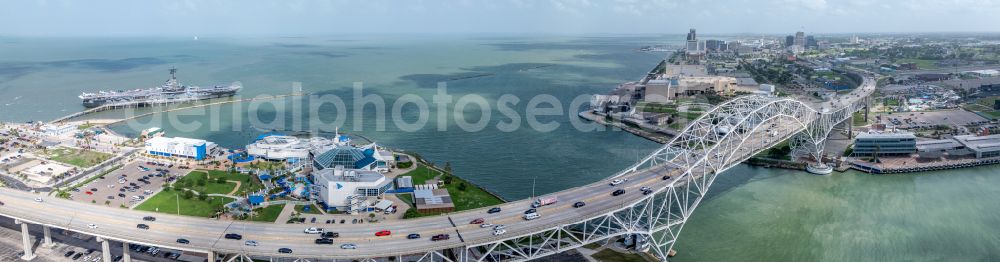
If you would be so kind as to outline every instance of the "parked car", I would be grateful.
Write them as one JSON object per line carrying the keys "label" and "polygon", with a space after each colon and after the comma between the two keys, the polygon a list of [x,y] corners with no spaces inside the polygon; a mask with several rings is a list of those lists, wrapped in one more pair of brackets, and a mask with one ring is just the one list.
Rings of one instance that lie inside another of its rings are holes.
{"label": "parked car", "polygon": [[75,254],[76,252],[71,250],[71,251],[66,252],[64,255],[64,257],[69,257]]}

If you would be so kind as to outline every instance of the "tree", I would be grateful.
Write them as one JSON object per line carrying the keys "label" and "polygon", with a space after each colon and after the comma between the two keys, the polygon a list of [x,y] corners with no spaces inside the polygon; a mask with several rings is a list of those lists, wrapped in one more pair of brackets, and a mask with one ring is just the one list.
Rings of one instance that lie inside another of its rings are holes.
{"label": "tree", "polygon": [[221,177],[217,177],[215,182],[218,184],[222,184],[227,182],[226,181],[225,178]]}
{"label": "tree", "polygon": [[467,186],[466,185],[465,183],[460,183],[458,187],[458,190],[463,191],[465,191]]}
{"label": "tree", "polygon": [[201,187],[206,185],[206,179],[200,179],[196,181],[197,186]]}
{"label": "tree", "polygon": [[207,200],[208,196],[205,194],[199,194],[197,198],[202,201],[203,201]]}
{"label": "tree", "polygon": [[189,190],[185,190],[183,194],[183,198],[188,199],[190,199],[194,197],[194,196],[193,192]]}

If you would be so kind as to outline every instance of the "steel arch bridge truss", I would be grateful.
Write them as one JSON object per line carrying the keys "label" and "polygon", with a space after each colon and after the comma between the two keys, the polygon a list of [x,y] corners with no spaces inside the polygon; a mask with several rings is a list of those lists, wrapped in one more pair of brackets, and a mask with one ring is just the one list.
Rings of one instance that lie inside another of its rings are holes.
{"label": "steel arch bridge truss", "polygon": [[821,152],[823,141],[834,125],[850,117],[852,113],[865,106],[863,100],[831,113],[818,112],[802,102],[791,99],[780,99],[757,96],[744,96],[725,102],[702,115],[669,143],[648,156],[640,162],[618,173],[610,179],[646,172],[675,176],[670,184],[656,189],[655,193],[617,209],[578,222],[539,229],[529,234],[515,236],[496,241],[471,245],[460,251],[457,257],[459,261],[524,261],[574,249],[587,244],[625,235],[637,235],[648,243],[652,254],[665,261],[684,224],[707,193],[709,188],[718,174],[782,141],[801,136]]}

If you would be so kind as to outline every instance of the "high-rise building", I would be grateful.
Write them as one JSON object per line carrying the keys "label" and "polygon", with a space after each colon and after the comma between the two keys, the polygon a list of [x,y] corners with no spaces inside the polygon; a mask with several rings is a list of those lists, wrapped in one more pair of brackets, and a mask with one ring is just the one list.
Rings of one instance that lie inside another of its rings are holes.
{"label": "high-rise building", "polygon": [[798,31],[795,35],[794,41],[794,45],[800,46],[801,47],[805,47],[805,37],[804,32]]}
{"label": "high-rise building", "polygon": [[785,47],[792,47],[790,46],[794,45],[794,36],[790,35],[787,35],[785,41]]}
{"label": "high-rise building", "polygon": [[807,36],[805,42],[805,47],[806,49],[813,48],[817,48],[819,47],[817,42],[814,36]]}
{"label": "high-rise building", "polygon": [[711,52],[713,52],[724,51],[725,47],[725,41],[719,40],[706,40],[705,43],[706,49],[704,50]]}
{"label": "high-rise building", "polygon": [[697,39],[696,37],[696,33],[695,29],[692,28],[687,35],[687,39],[686,50],[688,54],[696,54],[700,52]]}

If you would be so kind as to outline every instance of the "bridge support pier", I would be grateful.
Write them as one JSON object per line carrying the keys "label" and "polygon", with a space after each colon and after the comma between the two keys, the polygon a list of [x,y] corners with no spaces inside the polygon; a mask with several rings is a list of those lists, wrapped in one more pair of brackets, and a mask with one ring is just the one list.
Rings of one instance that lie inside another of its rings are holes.
{"label": "bridge support pier", "polygon": [[102,253],[103,261],[111,261],[110,241],[106,239],[101,237],[97,237],[97,241],[101,243],[102,249]]}
{"label": "bridge support pier", "polygon": [[131,262],[131,258],[130,253],[129,243],[125,242],[122,242],[123,256],[123,262]]}
{"label": "bridge support pier", "polygon": [[51,236],[51,228],[43,225],[43,243],[42,245],[46,247],[50,247],[54,246]]}
{"label": "bridge support pier", "polygon": [[207,261],[210,262],[216,262],[216,257],[214,252],[210,250],[206,252]]}
{"label": "bridge support pier", "polygon": [[21,257],[22,260],[32,260],[37,256],[33,252],[31,242],[28,226],[26,222],[19,220],[15,220],[15,224],[19,224],[21,227],[22,241],[22,245],[24,254]]}

